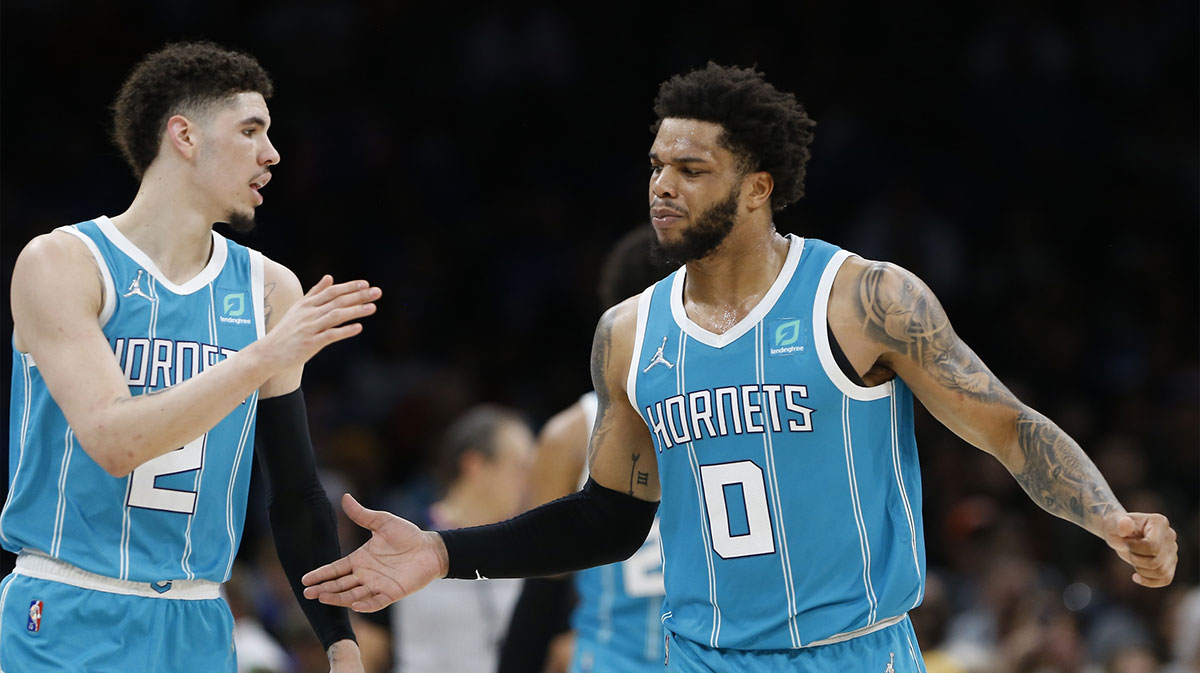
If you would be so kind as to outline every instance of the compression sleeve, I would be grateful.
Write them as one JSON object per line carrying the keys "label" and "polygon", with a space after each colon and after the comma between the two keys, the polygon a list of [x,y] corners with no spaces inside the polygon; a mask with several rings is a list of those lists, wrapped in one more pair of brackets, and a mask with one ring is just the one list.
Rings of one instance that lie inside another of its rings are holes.
{"label": "compression sleeve", "polygon": [[292,588],[307,619],[326,651],[335,641],[355,638],[347,610],[303,598],[301,577],[308,571],[336,560],[341,556],[336,523],[331,505],[318,479],[303,395],[299,389],[286,395],[260,400],[257,411],[256,451],[263,475],[270,524],[278,556]]}
{"label": "compression sleeve", "polygon": [[439,532],[446,545],[449,561],[448,578],[465,579],[530,577],[551,575],[626,560],[644,543],[659,505],[602,486],[589,478],[583,489],[506,521],[490,525]]}

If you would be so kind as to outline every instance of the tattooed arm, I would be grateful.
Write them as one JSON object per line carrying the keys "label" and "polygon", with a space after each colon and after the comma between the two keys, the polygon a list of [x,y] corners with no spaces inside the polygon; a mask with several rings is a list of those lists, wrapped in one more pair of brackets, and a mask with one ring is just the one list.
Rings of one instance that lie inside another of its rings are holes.
{"label": "tattooed arm", "polygon": [[597,414],[588,450],[588,457],[591,476],[598,484],[649,501],[657,501],[660,496],[657,461],[649,431],[627,397],[626,384],[632,355],[637,313],[637,298],[633,297],[611,308],[602,317],[595,332],[591,358],[592,380],[598,399]]}
{"label": "tattooed arm", "polygon": [[830,324],[837,339],[869,385],[899,375],[935,417],[963,439],[999,459],[1037,505],[1100,536],[1137,570],[1133,580],[1147,586],[1165,586],[1173,577],[1177,554],[1176,533],[1161,514],[1128,513],[1117,500],[1102,475],[1076,442],[1051,421],[1017,399],[955,333],[942,306],[929,288],[911,273],[895,265],[850,257],[839,272],[830,301]]}

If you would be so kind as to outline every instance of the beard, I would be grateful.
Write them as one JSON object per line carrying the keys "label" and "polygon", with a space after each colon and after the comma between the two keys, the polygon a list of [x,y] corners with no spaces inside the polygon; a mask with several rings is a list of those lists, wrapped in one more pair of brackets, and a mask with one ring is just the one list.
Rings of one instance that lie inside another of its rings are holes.
{"label": "beard", "polygon": [[225,221],[234,232],[245,234],[253,231],[256,225],[253,210],[248,214],[236,211],[232,211],[227,217]]}
{"label": "beard", "polygon": [[656,262],[677,266],[706,257],[723,243],[735,225],[741,188],[731,188],[726,198],[697,215],[691,227],[681,233],[679,240],[670,242],[661,242],[656,235],[651,241],[652,255]]}

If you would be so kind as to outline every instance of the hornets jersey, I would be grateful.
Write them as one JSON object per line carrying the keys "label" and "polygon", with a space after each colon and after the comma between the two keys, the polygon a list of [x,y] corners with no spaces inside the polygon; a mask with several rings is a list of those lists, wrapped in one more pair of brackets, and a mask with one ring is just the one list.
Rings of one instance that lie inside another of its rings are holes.
{"label": "hornets jersey", "polygon": [[723,335],[709,332],[688,318],[682,301],[686,266],[640,295],[634,351],[626,388],[651,433],[658,458],[662,498],[659,510],[666,591],[663,622],[670,632],[709,647],[755,650],[796,648],[838,641],[897,620],[921,601],[925,571],[920,489],[911,393],[899,379],[871,388],[853,383],[837,365],[828,339],[827,308],[834,277],[849,253],[822,241],[791,236],[787,260],[769,291],[747,316]]}
{"label": "hornets jersey", "polygon": [[[574,574],[578,603],[572,614],[571,624],[576,633],[576,652],[571,670],[586,673],[593,671],[619,671],[629,673],[639,670],[661,671],[664,653],[663,631],[661,620],[664,589],[657,517],[646,540],[636,553],[625,561],[582,570]],[[594,424],[597,406],[597,395],[592,391],[579,400],[584,410],[589,434]]]}
{"label": "hornets jersey", "polygon": [[[203,579],[220,582],[228,579],[242,532],[250,474],[257,392],[210,430],[179,448],[146,462],[121,479],[110,476],[87,454],[49,393],[31,355],[14,350],[10,424],[9,494],[0,517],[0,541],[6,549],[46,554],[93,573],[130,581],[162,582],[177,579]],[[181,285],[174,284],[105,217],[59,229],[82,240],[97,261],[105,289],[100,324],[133,396],[178,384],[235,353],[264,334],[262,255],[213,233],[211,260],[197,276]]]}

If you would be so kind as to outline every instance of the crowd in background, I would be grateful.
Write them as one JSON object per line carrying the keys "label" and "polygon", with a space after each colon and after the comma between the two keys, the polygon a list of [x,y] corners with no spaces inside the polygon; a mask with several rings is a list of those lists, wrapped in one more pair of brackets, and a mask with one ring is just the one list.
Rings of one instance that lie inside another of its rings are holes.
{"label": "crowd in background", "polygon": [[[839,3],[797,3],[761,14],[681,9],[624,16],[548,6],[470,11],[380,0],[358,3],[314,0],[246,5],[222,0],[78,6],[57,0],[11,0],[0,14],[0,216],[4,278],[25,241],[56,226],[119,212],[137,187],[106,136],[107,104],[137,57],[171,39],[206,38],[255,53],[276,80],[270,135],[283,156],[259,210],[259,230],[237,238],[293,268],[308,286],[327,271],[339,279],[366,277],[385,291],[362,336],[321,353],[306,369],[304,385],[314,438],[332,501],[348,490],[369,506],[415,513],[438,497],[430,475],[434,446],[451,421],[480,401],[520,409],[534,429],[590,388],[588,356],[599,305],[594,292],[601,259],[617,237],[645,221],[646,160],[653,93],[664,78],[712,60],[759,67],[779,88],[796,92],[818,124],[805,198],[777,217],[779,231],[826,239],[866,256],[896,262],[920,275],[941,298],[958,332],[1019,397],[1057,422],[1085,448],[1128,509],[1166,512],[1181,535],[1177,580],[1168,590],[1142,590],[1102,541],[1037,509],[997,461],[965,444],[922,411],[918,417],[929,577],[926,601],[912,616],[932,671],[1081,673],[1200,672],[1200,369],[1197,362],[1200,254],[1197,6],[1184,2],[1050,5],[1029,0],[925,8],[896,4],[852,11]],[[275,561],[257,487],[230,593],[235,611],[285,649],[274,652],[281,670],[323,670],[324,660]],[[344,550],[363,539],[347,527]]]}

